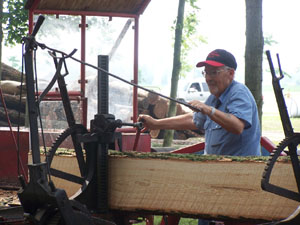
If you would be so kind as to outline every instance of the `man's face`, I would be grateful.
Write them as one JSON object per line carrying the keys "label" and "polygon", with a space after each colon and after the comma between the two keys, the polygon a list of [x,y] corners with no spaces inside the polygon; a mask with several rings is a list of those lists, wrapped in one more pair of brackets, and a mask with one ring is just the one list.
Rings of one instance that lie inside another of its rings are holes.
{"label": "man's face", "polygon": [[217,97],[220,97],[221,95],[225,90],[231,83],[234,77],[234,70],[225,66],[219,67],[215,67],[207,65],[206,64],[204,72],[206,81],[208,85],[210,92]]}

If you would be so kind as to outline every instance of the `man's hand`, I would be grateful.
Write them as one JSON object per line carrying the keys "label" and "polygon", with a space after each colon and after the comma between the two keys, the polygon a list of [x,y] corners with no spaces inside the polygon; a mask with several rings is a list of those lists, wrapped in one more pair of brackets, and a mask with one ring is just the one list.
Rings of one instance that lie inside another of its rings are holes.
{"label": "man's hand", "polygon": [[144,128],[148,129],[149,130],[154,130],[155,128],[155,127],[157,120],[150,116],[149,115],[141,114],[140,116],[139,114],[138,121],[139,121],[143,123]]}
{"label": "man's hand", "polygon": [[[202,102],[197,100],[194,100],[187,103],[195,108],[191,108],[194,112],[200,112],[206,115],[209,115],[211,111],[211,107],[207,105]],[[199,110],[197,110],[193,109],[196,108]]]}

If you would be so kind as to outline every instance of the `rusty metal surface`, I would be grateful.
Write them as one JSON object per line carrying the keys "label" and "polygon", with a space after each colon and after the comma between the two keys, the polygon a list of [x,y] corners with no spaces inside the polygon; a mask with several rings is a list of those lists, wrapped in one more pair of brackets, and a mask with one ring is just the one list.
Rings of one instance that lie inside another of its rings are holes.
{"label": "rusty metal surface", "polygon": [[129,14],[142,14],[144,10],[150,1],[151,0],[92,0],[28,0],[26,4],[26,9],[31,9],[34,7],[35,10],[52,10],[65,11],[63,10],[70,11],[84,11],[89,12],[93,11],[98,12],[114,13]]}

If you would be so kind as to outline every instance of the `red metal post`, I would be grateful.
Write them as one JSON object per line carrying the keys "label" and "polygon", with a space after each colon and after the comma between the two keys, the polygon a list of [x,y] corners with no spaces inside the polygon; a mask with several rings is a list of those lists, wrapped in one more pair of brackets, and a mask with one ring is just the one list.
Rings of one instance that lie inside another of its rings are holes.
{"label": "red metal post", "polygon": [[33,11],[31,10],[29,10],[29,34],[31,34],[33,30]]}
{"label": "red metal post", "polygon": [[[134,83],[137,84],[138,84],[138,43],[139,45],[138,41],[139,35],[138,37],[139,27],[139,18],[137,15],[135,18],[134,35]],[[138,114],[138,110],[137,91],[137,87],[134,86],[133,89],[133,122],[136,122],[137,120]]]}
{"label": "red metal post", "polygon": [[40,0],[36,0],[36,2],[35,0],[29,10],[29,34],[31,34],[33,30],[33,24],[34,26],[33,19],[34,11],[37,7],[38,3],[39,5]]}
{"label": "red metal post", "polygon": [[[85,127],[87,126],[87,105],[85,101],[84,103],[85,95],[85,82],[86,84],[85,75],[85,65],[83,64],[81,64],[81,72],[80,85],[81,89],[82,105],[82,111],[83,109],[82,118],[82,122]],[[83,15],[81,17],[81,60],[85,62],[85,58],[86,44],[85,46],[86,38],[86,17],[87,16]]]}

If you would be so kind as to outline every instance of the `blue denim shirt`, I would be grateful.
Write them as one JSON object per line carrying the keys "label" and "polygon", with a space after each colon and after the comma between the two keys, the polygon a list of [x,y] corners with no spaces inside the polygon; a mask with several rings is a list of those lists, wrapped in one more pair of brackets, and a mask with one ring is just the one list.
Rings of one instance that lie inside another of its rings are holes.
{"label": "blue denim shirt", "polygon": [[205,103],[208,105],[216,107],[218,101],[220,101],[218,109],[226,113],[229,113],[234,115],[245,122],[245,127],[243,132],[239,135],[228,132],[215,122],[205,115],[200,112],[194,113],[194,122],[197,127],[205,130],[205,154],[227,155],[240,156],[261,155],[260,150],[260,140],[261,134],[257,108],[256,103],[249,89],[244,85],[234,80],[230,85],[218,99],[213,95],[210,96]]}

